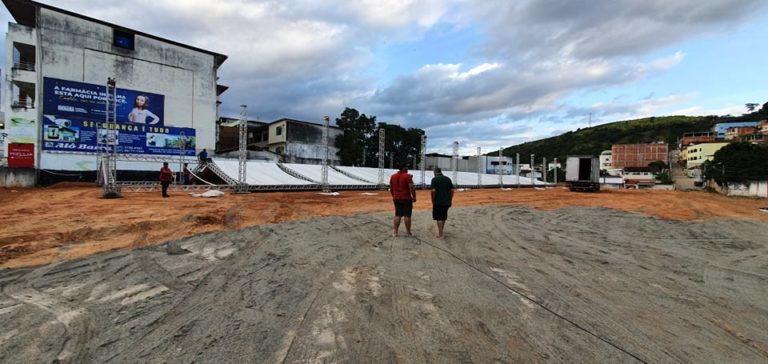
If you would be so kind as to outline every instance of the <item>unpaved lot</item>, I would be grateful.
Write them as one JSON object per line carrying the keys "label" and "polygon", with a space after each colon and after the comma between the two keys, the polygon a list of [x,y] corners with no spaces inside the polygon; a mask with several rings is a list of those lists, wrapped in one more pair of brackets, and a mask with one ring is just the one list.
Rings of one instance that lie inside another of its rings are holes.
{"label": "unpaved lot", "polygon": [[[120,249],[71,260],[67,252],[90,243],[86,240],[54,247],[53,263],[0,271],[0,323],[0,362],[284,362],[288,363],[375,362],[430,363],[479,362],[687,362],[691,363],[768,362],[768,242],[765,238],[768,220],[755,209],[762,201],[726,198],[700,193],[611,192],[596,194],[573,194],[558,189],[545,191],[474,191],[458,193],[443,241],[435,240],[426,194],[419,194],[421,209],[414,214],[414,238],[391,238],[391,217],[387,197],[348,192],[336,197],[307,193],[284,196],[267,216],[285,213],[284,221],[244,227],[258,214],[248,206],[227,225],[226,211],[253,201],[273,199],[272,193],[222,198],[217,231],[185,237],[158,246],[147,239],[142,248]],[[210,202],[177,196],[171,204],[191,204],[192,210],[170,209],[164,224],[205,216]],[[98,210],[109,220],[109,204],[160,205],[164,200],[148,195],[132,195],[123,200],[87,200],[96,207],[81,210],[86,215]],[[351,203],[373,211],[354,212]],[[604,206],[624,200],[623,208]],[[296,202],[317,200],[328,205]],[[131,222],[134,211],[123,211]]]}

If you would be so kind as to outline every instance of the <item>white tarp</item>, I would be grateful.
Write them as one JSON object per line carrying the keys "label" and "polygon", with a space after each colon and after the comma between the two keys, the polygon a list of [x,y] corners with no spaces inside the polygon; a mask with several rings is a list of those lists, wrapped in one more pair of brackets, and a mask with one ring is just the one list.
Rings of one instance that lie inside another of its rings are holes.
{"label": "white tarp", "polygon": [[[310,185],[315,183],[303,180],[292,176],[279,168],[275,162],[264,162],[248,161],[246,178],[249,185]],[[374,185],[378,184],[379,168],[362,167],[334,166],[340,170],[368,182],[368,183],[347,176],[329,167],[328,172],[328,185],[345,186],[351,186]],[[301,175],[316,181],[320,183],[322,165],[313,165],[288,163],[283,166]],[[232,178],[237,180],[238,172],[238,161],[234,159],[223,159],[217,158],[213,160],[222,171]],[[467,172],[457,172],[457,181],[453,181],[454,185],[461,186],[477,186],[477,173]],[[498,186],[499,182],[498,174],[481,174],[481,185],[487,187]],[[517,185],[517,175],[503,175],[503,185]],[[419,170],[409,170],[408,174],[412,174],[415,186],[421,186],[421,174]],[[390,178],[398,170],[390,169],[384,169],[384,184],[388,186]],[[433,171],[429,170],[425,172],[425,184],[428,186],[434,176]],[[520,177],[520,186],[531,186],[531,179],[527,177]],[[550,184],[534,179],[534,186],[545,186]],[[453,172],[444,170],[443,174],[453,180]]]}
{"label": "white tarp", "polygon": [[[286,173],[278,167],[276,163],[268,162],[248,161],[246,168],[246,182],[250,185],[266,185],[270,186],[289,185],[313,185],[314,183],[294,177]],[[234,159],[223,159],[215,158],[213,160],[220,169],[230,177],[237,180],[239,173],[239,161]]]}
{"label": "white tarp", "polygon": [[[320,184],[322,177],[322,166],[320,165],[285,163],[284,166],[296,172],[301,175],[316,181]],[[329,167],[328,170],[328,185],[372,185],[376,183],[368,183],[355,179],[349,177]]]}

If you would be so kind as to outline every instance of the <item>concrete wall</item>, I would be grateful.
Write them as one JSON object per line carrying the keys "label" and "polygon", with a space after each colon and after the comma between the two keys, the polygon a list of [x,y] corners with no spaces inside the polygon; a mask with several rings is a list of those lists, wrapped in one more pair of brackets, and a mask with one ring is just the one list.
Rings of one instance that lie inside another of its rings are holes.
{"label": "concrete wall", "polygon": [[12,168],[0,167],[0,186],[11,187],[33,187],[36,183],[36,173],[35,169],[29,168]]}
{"label": "concrete wall", "polygon": [[735,183],[730,183],[722,189],[726,195],[730,196],[753,197],[768,198],[768,181],[751,181],[745,184]]}

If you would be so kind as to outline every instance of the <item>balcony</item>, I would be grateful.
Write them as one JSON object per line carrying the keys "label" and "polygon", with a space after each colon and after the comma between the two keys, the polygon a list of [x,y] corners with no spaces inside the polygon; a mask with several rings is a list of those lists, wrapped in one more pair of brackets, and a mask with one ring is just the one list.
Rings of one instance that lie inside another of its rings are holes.
{"label": "balcony", "polygon": [[28,71],[34,72],[35,70],[35,66],[36,66],[35,62],[31,62],[27,61],[26,62],[22,61],[16,61],[11,69],[15,70]]}

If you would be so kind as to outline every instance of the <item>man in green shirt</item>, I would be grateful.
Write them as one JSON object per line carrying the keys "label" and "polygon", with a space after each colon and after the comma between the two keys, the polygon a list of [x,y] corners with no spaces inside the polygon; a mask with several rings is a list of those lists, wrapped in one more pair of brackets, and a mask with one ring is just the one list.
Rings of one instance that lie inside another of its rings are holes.
{"label": "man in green shirt", "polygon": [[444,226],[447,219],[447,214],[448,210],[451,206],[454,192],[451,179],[443,175],[440,168],[435,168],[434,173],[435,177],[431,180],[431,196],[433,207],[433,220],[436,220],[438,232],[435,238],[440,239],[444,239]]}

